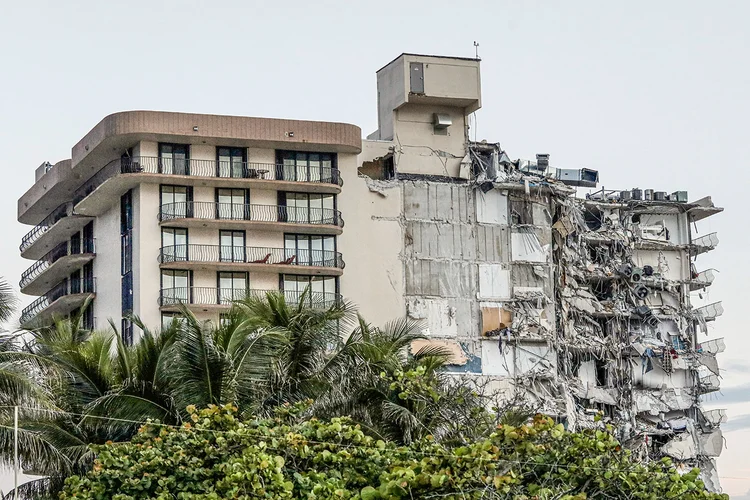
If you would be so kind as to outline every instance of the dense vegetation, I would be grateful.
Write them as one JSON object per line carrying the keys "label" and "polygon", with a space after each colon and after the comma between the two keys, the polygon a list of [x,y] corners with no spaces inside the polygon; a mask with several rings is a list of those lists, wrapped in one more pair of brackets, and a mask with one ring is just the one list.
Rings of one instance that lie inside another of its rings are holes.
{"label": "dense vegetation", "polygon": [[[444,370],[448,354],[432,347],[410,354],[411,343],[420,338],[418,326],[403,319],[378,328],[366,323],[347,303],[325,308],[286,303],[282,293],[238,302],[221,326],[197,320],[188,310],[168,327],[154,333],[144,327],[137,345],[124,345],[114,326],[104,331],[84,331],[79,317],[60,321],[52,326],[0,337],[0,463],[10,465],[13,455],[13,406],[20,407],[20,451],[23,470],[44,477],[21,487],[22,498],[57,498],[67,477],[63,499],[364,498],[556,498],[725,498],[705,493],[695,473],[678,475],[668,462],[634,465],[603,425],[596,431],[569,433],[543,416],[528,423],[530,414],[513,406],[500,411],[477,386],[458,385]],[[8,319],[14,303],[0,284],[0,319]]]}
{"label": "dense vegetation", "polygon": [[[439,350],[429,348],[410,356],[411,341],[421,338],[414,323],[403,320],[378,328],[368,324],[345,302],[325,309],[285,303],[284,294],[272,293],[263,298],[251,298],[237,304],[221,326],[199,321],[188,311],[161,332],[152,332],[144,326],[140,341],[134,346],[124,345],[114,328],[93,332],[82,329],[80,318],[58,321],[55,325],[20,335],[4,337],[0,344],[0,460],[8,464],[13,458],[12,405],[21,407],[20,444],[22,468],[46,478],[23,487],[28,496],[59,490],[64,477],[89,471],[95,455],[90,445],[128,441],[148,418],[176,426],[190,419],[185,407],[232,404],[240,408],[239,416],[270,416],[278,406],[314,399],[308,415],[322,418],[349,415],[379,438],[405,444],[429,434],[445,439],[467,439],[494,427],[496,416],[481,410],[481,397],[468,388],[447,383],[442,369],[447,356]],[[411,384],[423,386],[424,391],[407,399],[391,382],[418,368],[421,378]]]}
{"label": "dense vegetation", "polygon": [[98,458],[92,470],[84,477],[68,478],[61,499],[129,500],[139,498],[199,500],[232,498],[245,500],[261,498],[286,499],[393,499],[438,498],[448,500],[483,499],[547,499],[574,500],[590,498],[647,499],[673,498],[690,499],[726,497],[706,493],[697,478],[698,470],[682,475],[675,472],[668,459],[644,465],[633,463],[609,432],[598,430],[569,433],[549,418],[538,416],[527,426],[500,425],[485,437],[463,445],[440,444],[428,436],[407,446],[372,438],[348,418],[334,418],[328,421],[295,418],[294,411],[281,411],[275,418],[241,421],[236,418],[236,408],[230,405],[191,412],[191,421],[178,428],[146,424],[130,443],[122,445],[109,444],[97,448]]}

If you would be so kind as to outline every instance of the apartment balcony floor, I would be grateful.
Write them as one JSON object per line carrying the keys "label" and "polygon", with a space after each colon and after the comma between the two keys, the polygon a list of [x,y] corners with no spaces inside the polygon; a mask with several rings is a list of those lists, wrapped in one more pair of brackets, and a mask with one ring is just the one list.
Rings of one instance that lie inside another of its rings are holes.
{"label": "apartment balcony floor", "polygon": [[203,269],[219,271],[254,271],[287,274],[339,276],[343,274],[344,263],[340,253],[331,251],[313,250],[296,251],[282,248],[250,247],[235,247],[215,245],[200,245],[193,244],[162,247],[159,257],[160,267],[172,269]]}
{"label": "apartment balcony floor", "polygon": [[79,231],[94,218],[89,216],[81,216],[76,214],[65,216],[49,226],[37,226],[24,237],[20,249],[22,258],[37,260],[40,259],[61,242],[69,239],[72,234]]}
{"label": "apartment balcony floor", "polygon": [[42,295],[52,287],[68,276],[73,271],[79,268],[90,261],[95,257],[95,253],[77,253],[61,257],[50,264],[36,275],[25,282],[21,281],[21,292],[28,295]]}
{"label": "apartment balcony floor", "polygon": [[192,201],[166,204],[161,206],[158,213],[158,218],[161,226],[196,227],[211,227],[225,229],[242,229],[276,231],[337,235],[341,234],[344,222],[339,211],[331,209],[313,208],[304,209],[279,205],[259,205],[253,204],[235,205],[224,203]]}
{"label": "apartment balcony floor", "polygon": [[[257,289],[239,290],[222,289],[215,287],[183,287],[179,288],[161,289],[158,301],[161,312],[179,312],[183,305],[193,312],[225,312],[229,310],[234,302],[253,296],[262,298],[268,293],[283,293],[288,303],[297,305],[303,296],[303,292],[275,290],[261,290]],[[339,294],[333,293],[311,292],[305,298],[309,306],[315,308],[328,308],[343,300]]]}
{"label": "apartment balcony floor", "polygon": [[188,164],[197,164],[198,168],[165,168],[159,162],[159,158],[143,158],[124,161],[119,159],[111,162],[98,172],[78,190],[74,196],[76,214],[99,216],[111,207],[113,199],[119,198],[122,194],[142,183],[173,184],[196,186],[261,189],[296,192],[337,194],[341,192],[338,169],[329,169],[327,174],[312,176],[299,176],[308,180],[297,180],[296,172],[286,173],[276,171],[280,168],[289,168],[273,164],[243,164],[254,165],[252,169],[245,168],[242,175],[235,177],[217,175],[217,162],[212,160],[188,160]]}
{"label": "apartment balcony floor", "polygon": [[[22,328],[31,328],[42,325],[49,324],[53,318],[65,316],[85,304],[87,300],[94,299],[96,295],[94,292],[82,292],[62,296],[52,301],[47,300],[46,303],[42,301],[36,307],[37,311],[24,311],[19,321]],[[40,297],[41,300],[47,297]]]}

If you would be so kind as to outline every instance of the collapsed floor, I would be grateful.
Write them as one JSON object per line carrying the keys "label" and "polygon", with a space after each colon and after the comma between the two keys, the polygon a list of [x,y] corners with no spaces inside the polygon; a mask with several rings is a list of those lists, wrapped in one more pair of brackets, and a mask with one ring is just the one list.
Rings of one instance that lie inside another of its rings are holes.
{"label": "collapsed floor", "polygon": [[362,173],[371,191],[388,197],[388,189],[398,189],[402,206],[396,218],[403,230],[404,299],[408,316],[425,321],[430,341],[452,350],[455,371],[490,382],[508,397],[521,397],[540,410],[559,418],[572,429],[593,426],[596,413],[615,425],[621,441],[644,461],[670,455],[686,471],[699,466],[708,489],[720,490],[714,460],[724,446],[720,425],[726,418],[723,410],[704,411],[699,396],[719,389],[719,372],[716,355],[724,350],[723,340],[698,341],[707,333],[706,324],[722,313],[720,302],[693,309],[689,292],[703,290],[713,282],[713,271],[696,272],[695,258],[719,244],[715,234],[693,238],[690,225],[719,211],[708,198],[687,204],[685,193],[664,194],[638,190],[615,192],[601,190],[582,199],[575,197],[575,186],[594,186],[599,175],[592,171],[553,171],[544,156],[536,162],[511,161],[496,144],[474,143],[462,165],[471,172],[463,179],[411,175],[396,178],[392,161],[368,162],[369,171]]}

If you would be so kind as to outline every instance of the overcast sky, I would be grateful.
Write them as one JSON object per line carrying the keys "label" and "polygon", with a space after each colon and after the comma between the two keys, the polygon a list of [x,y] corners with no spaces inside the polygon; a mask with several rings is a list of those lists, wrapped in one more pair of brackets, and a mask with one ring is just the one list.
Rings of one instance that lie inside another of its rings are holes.
{"label": "overcast sky", "polygon": [[747,166],[750,74],[750,43],[747,25],[750,1],[698,0],[605,2],[569,0],[565,2],[495,1],[483,3],[434,0],[428,2],[224,1],[5,2],[0,17],[2,71],[0,75],[0,170],[3,175],[0,217],[4,243],[0,250],[0,273],[16,286],[22,271],[32,264],[17,255],[21,238],[30,228],[16,222],[17,199],[32,185],[36,166],[70,157],[71,147],[105,115],[122,110],[143,109],[338,121],[360,125],[365,136],[376,129],[375,71],[402,52],[473,57],[473,40],[480,42],[483,102],[472,137],[501,143],[512,158],[533,158],[536,153],[550,153],[553,166],[598,169],[602,185],[611,189],[648,188],[665,191],[688,190],[691,201],[709,195],[727,211],[699,224],[698,233],[719,232],[719,249],[698,259],[698,269],[715,268],[721,271],[705,300],[722,300],[727,311],[711,329],[710,337],[726,337],[728,349],[722,356],[724,395],[711,395],[708,405],[730,409],[726,446],[718,467],[724,489],[736,498],[750,490],[750,370],[748,333],[742,315],[750,271],[746,211],[750,174]]}

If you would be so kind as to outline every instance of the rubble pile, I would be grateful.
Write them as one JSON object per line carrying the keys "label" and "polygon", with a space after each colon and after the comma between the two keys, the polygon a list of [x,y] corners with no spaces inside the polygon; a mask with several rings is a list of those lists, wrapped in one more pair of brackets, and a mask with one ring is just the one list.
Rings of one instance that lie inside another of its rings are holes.
{"label": "rubble pile", "polygon": [[[719,389],[719,371],[716,355],[724,350],[723,339],[706,340],[707,324],[723,312],[720,302],[694,309],[690,292],[703,291],[713,282],[714,270],[696,271],[696,257],[719,244],[715,234],[697,237],[690,233],[695,222],[721,211],[707,198],[688,204],[686,192],[667,194],[648,190],[610,191],[600,190],[578,199],[570,185],[592,187],[597,180],[591,174],[560,173],[549,166],[547,155],[539,155],[536,162],[513,161],[495,144],[475,143],[470,150],[474,188],[484,194],[496,189],[508,195],[511,230],[528,256],[547,251],[546,259],[534,258],[529,263],[513,256],[512,267],[525,267],[529,276],[551,277],[551,286],[542,291],[513,288],[512,299],[502,302],[506,320],[498,329],[483,331],[484,338],[495,339],[501,352],[536,346],[526,364],[537,360],[534,370],[524,369],[516,377],[509,369],[515,398],[520,392],[547,412],[556,415],[571,428],[592,426],[598,413],[615,426],[622,442],[645,461],[669,455],[686,471],[698,466],[709,489],[720,490],[714,460],[724,445],[720,425],[727,417],[722,410],[704,411],[699,397]],[[550,355],[539,359],[539,343],[549,347]],[[546,218],[534,216],[546,209]]]}

